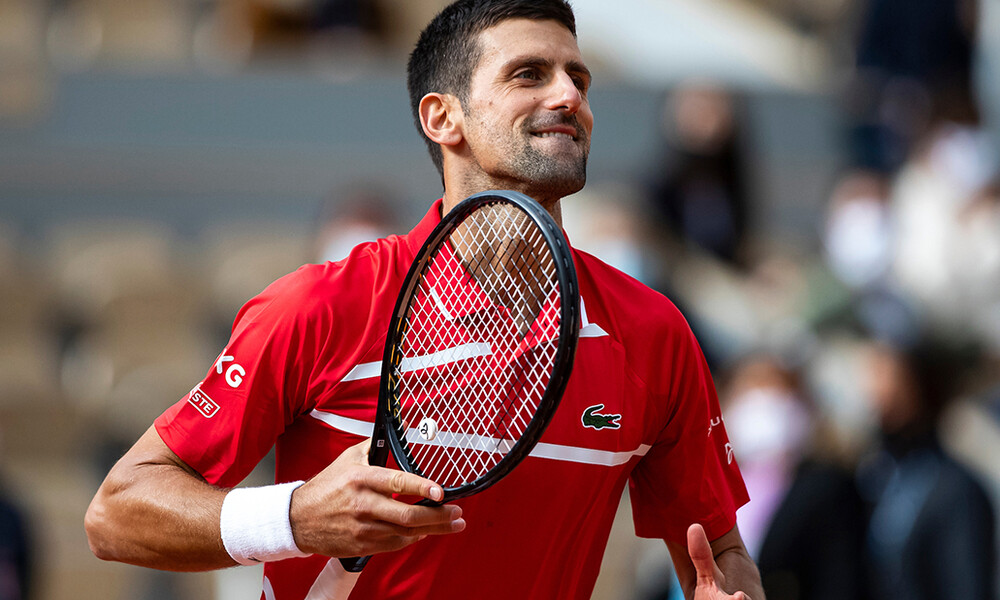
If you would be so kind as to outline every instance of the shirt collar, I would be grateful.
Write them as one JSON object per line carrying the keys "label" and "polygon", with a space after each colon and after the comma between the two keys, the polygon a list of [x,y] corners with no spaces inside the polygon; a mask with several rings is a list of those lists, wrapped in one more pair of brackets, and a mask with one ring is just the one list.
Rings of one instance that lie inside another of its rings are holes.
{"label": "shirt collar", "polygon": [[442,214],[443,198],[440,198],[433,203],[426,214],[410,232],[405,238],[408,246],[413,256],[416,256],[423,244],[430,235],[433,230],[442,220]]}
{"label": "shirt collar", "polygon": [[[461,282],[466,293],[460,295],[442,295],[434,298],[437,307],[446,319],[453,320],[490,308],[494,305],[470,276],[466,273],[448,244],[441,250],[449,255],[444,268],[460,272]],[[439,198],[431,206],[425,215],[405,238],[414,258],[433,230],[442,220],[443,198]],[[545,315],[554,315],[558,309],[555,303],[555,298],[550,297],[543,306],[539,317],[532,325],[533,334],[526,337],[533,342],[522,344],[529,347],[555,338],[558,334],[550,319]],[[563,234],[569,243],[568,234],[563,230]],[[436,277],[446,274],[442,270]],[[585,316],[581,323],[582,328],[584,324]],[[460,296],[464,301],[457,300]],[[582,306],[582,296],[580,300]]]}
{"label": "shirt collar", "polygon": [[[443,197],[433,202],[430,208],[426,214],[410,232],[406,237],[407,242],[414,256],[420,249],[433,230],[442,220]],[[572,248],[572,243],[565,229],[561,229],[562,233],[565,238],[568,245]]]}

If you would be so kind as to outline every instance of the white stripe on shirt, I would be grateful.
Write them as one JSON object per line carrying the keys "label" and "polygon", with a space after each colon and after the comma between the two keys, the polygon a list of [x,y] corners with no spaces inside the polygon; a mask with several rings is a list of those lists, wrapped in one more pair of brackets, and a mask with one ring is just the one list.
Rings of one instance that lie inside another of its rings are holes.
{"label": "white stripe on shirt", "polygon": [[[625,464],[634,457],[642,457],[652,448],[646,444],[642,444],[633,450],[617,452],[572,446],[546,443],[538,443],[529,455],[536,458],[611,467]],[[323,422],[333,428],[344,432],[363,437],[370,437],[373,432],[373,424],[369,422],[348,418],[328,412],[315,409],[309,415]],[[466,447],[462,439],[455,442],[444,444],[450,447]]]}

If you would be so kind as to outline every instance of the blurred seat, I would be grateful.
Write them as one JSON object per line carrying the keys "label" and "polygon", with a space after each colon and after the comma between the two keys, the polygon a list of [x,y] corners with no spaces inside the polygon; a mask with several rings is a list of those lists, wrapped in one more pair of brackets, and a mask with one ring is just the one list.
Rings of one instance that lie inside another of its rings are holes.
{"label": "blurred seat", "polygon": [[39,40],[42,34],[45,14],[44,4],[27,0],[0,0],[0,57],[5,58],[4,62],[8,66],[35,60],[39,53]]}
{"label": "blurred seat", "polygon": [[184,396],[210,369],[218,350],[214,338],[199,327],[165,326],[154,322],[144,326],[114,326],[88,331],[78,337],[66,351],[60,375],[64,395],[87,425],[85,444],[99,470],[105,472],[120,456],[151,424],[155,417]]}
{"label": "blurred seat", "polygon": [[15,122],[30,123],[33,118],[38,118],[47,99],[48,86],[45,75],[45,58],[41,45],[47,8],[44,3],[28,0],[0,0],[0,122]]}
{"label": "blurred seat", "polygon": [[122,374],[121,378],[114,384],[99,417],[102,421],[102,428],[106,435],[113,439],[132,441],[138,438],[152,423],[156,417],[187,394],[196,383],[202,379],[211,367],[211,360],[202,360],[198,357],[187,355],[165,361],[140,365]]}
{"label": "blurred seat", "polygon": [[160,71],[184,67],[190,56],[190,35],[194,14],[194,4],[185,0],[71,0],[58,3],[53,12],[53,25],[48,41],[55,60],[68,66],[85,67],[97,59],[120,68],[155,68]]}
{"label": "blurred seat", "polygon": [[58,344],[54,335],[49,331],[39,328],[24,327],[19,329],[11,328],[5,329],[0,336],[0,405],[15,405],[33,399],[54,401],[58,396]]}
{"label": "blurred seat", "polygon": [[228,224],[208,229],[204,233],[203,245],[204,249],[202,266],[210,300],[217,318],[230,324],[240,307],[278,278],[293,271],[311,259],[312,234],[308,227],[257,222],[247,222],[238,224]]}
{"label": "blurred seat", "polygon": [[[219,350],[213,337],[202,328],[195,326],[179,327],[173,324],[148,322],[141,326],[137,323],[113,325],[86,332],[73,342],[65,354],[60,375],[60,379],[65,395],[87,414],[99,419],[131,419],[132,415],[145,420],[150,415],[154,416],[178,399],[206,374]],[[139,380],[145,385],[136,385]]]}
{"label": "blurred seat", "polygon": [[0,447],[3,455],[15,458],[60,457],[70,455],[75,449],[82,424],[78,421],[74,407],[65,402],[59,388],[58,342],[54,334],[45,329],[31,329],[26,327],[18,330],[8,328],[0,337]]}
{"label": "blurred seat", "polygon": [[10,330],[35,329],[45,326],[52,327],[52,293],[45,273],[40,272],[34,255],[30,249],[26,249],[28,243],[14,227],[0,222],[0,336]]}
{"label": "blurred seat", "polygon": [[124,321],[139,323],[146,321],[186,322],[197,319],[204,302],[196,278],[187,272],[178,250],[179,244],[167,227],[157,223],[135,220],[110,219],[76,221],[55,226],[48,233],[47,271],[50,275],[59,309],[66,318],[85,327],[96,327]]}

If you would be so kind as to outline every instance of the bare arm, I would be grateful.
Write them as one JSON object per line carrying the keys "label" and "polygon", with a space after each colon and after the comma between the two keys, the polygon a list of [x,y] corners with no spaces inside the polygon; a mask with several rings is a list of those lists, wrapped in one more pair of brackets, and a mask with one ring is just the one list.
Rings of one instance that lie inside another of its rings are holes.
{"label": "bare arm", "polygon": [[687,548],[672,542],[667,543],[685,598],[689,600],[714,600],[718,599],[751,600],[765,600],[764,594],[758,569],[748,553],[736,526],[727,533],[710,543],[701,525],[695,524],[689,527],[687,537]]}
{"label": "bare arm", "polygon": [[[86,512],[85,526],[92,551],[101,559],[119,561],[164,570],[194,571],[224,568],[237,564],[226,552],[220,536],[220,512],[227,491],[209,485],[166,446],[152,426],[111,470]],[[440,486],[414,475],[367,465],[367,443],[351,447],[317,476],[296,490],[292,497],[290,520],[295,540],[302,551],[333,556],[355,556],[398,549],[427,535],[461,532],[465,524],[458,506],[426,507],[412,506],[392,499],[391,493],[440,498]]]}
{"label": "bare arm", "polygon": [[208,570],[236,565],[223,548],[220,534],[219,517],[226,491],[212,487],[184,463],[164,444],[152,426],[113,467],[88,508],[85,525],[91,549],[99,558],[170,570]]}

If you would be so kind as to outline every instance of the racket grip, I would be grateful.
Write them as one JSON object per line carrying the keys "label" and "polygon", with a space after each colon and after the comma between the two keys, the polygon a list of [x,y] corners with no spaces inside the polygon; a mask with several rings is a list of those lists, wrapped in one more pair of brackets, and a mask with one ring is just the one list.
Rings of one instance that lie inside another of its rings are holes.
{"label": "racket grip", "polygon": [[347,572],[358,573],[362,571],[364,567],[370,559],[371,555],[370,556],[347,558],[341,558],[339,559],[342,565]]}

